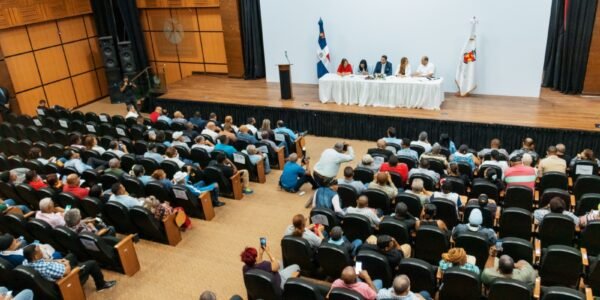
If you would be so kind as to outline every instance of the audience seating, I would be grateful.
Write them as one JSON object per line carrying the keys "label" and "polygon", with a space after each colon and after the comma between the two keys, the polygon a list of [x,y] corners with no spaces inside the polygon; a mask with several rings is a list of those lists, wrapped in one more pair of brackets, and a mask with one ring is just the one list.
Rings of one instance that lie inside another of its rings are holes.
{"label": "audience seating", "polygon": [[293,236],[284,236],[281,241],[281,245],[284,267],[294,264],[300,265],[301,274],[308,276],[315,273],[317,269],[316,263],[314,259],[314,251],[308,241],[302,238]]}
{"label": "audience seating", "polygon": [[331,279],[338,278],[345,267],[352,265],[352,261],[350,256],[345,249],[341,246],[329,243],[324,243],[320,245],[316,253],[317,261],[324,275]]}
{"label": "audience seating", "polygon": [[85,232],[79,233],[79,239],[90,256],[102,266],[129,276],[133,276],[140,269],[140,265],[138,259],[133,243],[133,235],[124,236],[117,244],[112,247],[96,234]]}
{"label": "audience seating", "polygon": [[367,184],[373,181],[374,177],[374,173],[372,170],[365,167],[356,167],[354,170],[354,179],[360,181],[365,184]]}
{"label": "audience seating", "polygon": [[473,272],[454,267],[447,270],[444,273],[440,287],[439,294],[439,300],[452,300],[456,299],[473,300],[480,300],[481,294],[479,276]]}
{"label": "audience seating", "polygon": [[523,282],[511,279],[503,278],[497,278],[489,287],[488,300],[502,300],[506,299],[517,300],[528,300],[532,298],[532,292],[530,288]]}
{"label": "audience seating", "polygon": [[238,200],[243,198],[241,182],[241,178],[239,173],[234,174],[231,178],[225,178],[221,170],[215,167],[209,166],[204,171],[205,180],[207,184],[214,183],[216,182],[219,186],[219,191],[222,196]]}
{"label": "audience seating", "polygon": [[416,232],[414,257],[421,259],[433,265],[437,265],[441,258],[442,253],[447,252],[450,246],[448,238],[444,232],[437,227],[429,226],[421,226]]}
{"label": "audience seating", "polygon": [[459,235],[455,240],[455,247],[459,247],[464,249],[468,254],[474,256],[476,259],[476,264],[479,269],[482,270],[484,269],[487,259],[489,255],[489,250],[490,246],[488,243],[487,237],[483,234],[475,232],[466,232]]}
{"label": "audience seating", "polygon": [[131,220],[142,238],[173,246],[176,246],[182,239],[180,231],[175,222],[175,215],[173,214],[166,216],[166,218],[160,222],[156,220],[150,211],[142,207],[133,207],[130,211]]}
{"label": "audience seating", "polygon": [[391,204],[390,199],[387,194],[382,191],[378,189],[367,189],[362,193],[368,197],[369,207],[372,208],[381,210],[384,215],[389,215],[391,212]]}
{"label": "audience seating", "polygon": [[358,239],[363,241],[367,239],[373,232],[373,228],[371,227],[370,222],[366,216],[358,214],[347,214],[342,221],[342,228],[346,237],[351,241]]}
{"label": "audience seating", "polygon": [[516,207],[510,207],[502,210],[499,222],[499,234],[500,238],[511,237],[515,237],[527,240],[531,239],[532,227],[531,225],[533,220],[531,212],[525,209]]}
{"label": "audience seating", "polygon": [[333,288],[329,294],[329,300],[364,300],[362,296],[357,292],[352,290],[341,288]]}
{"label": "audience seating", "polygon": [[380,279],[385,287],[391,286],[393,278],[394,270],[392,270],[388,262],[388,259],[382,254],[378,252],[370,250],[361,250],[356,257],[356,261],[362,263],[362,269],[367,271],[369,275],[372,279]]}
{"label": "audience seating", "polygon": [[379,235],[386,234],[392,237],[400,244],[404,244],[410,242],[409,230],[406,225],[402,222],[394,218],[389,216],[385,216],[379,225],[378,230]]}
{"label": "audience seating", "polygon": [[314,283],[307,280],[303,278],[291,278],[286,281],[283,292],[283,300],[324,300],[327,294],[328,288],[323,294],[323,288]]}
{"label": "audience seating", "polygon": [[400,203],[401,202],[406,204],[408,209],[408,211],[412,216],[417,217],[417,218],[421,216],[422,209],[422,205],[420,200],[418,196],[413,194],[405,193],[399,193],[397,197],[396,198],[396,203]]}
{"label": "audience seating", "polygon": [[282,291],[280,287],[274,284],[273,275],[270,273],[262,270],[256,269],[252,269],[244,274],[244,282],[247,292],[247,296],[248,300],[277,300],[281,299]]}
{"label": "audience seating", "polygon": [[417,258],[404,258],[399,264],[397,273],[398,275],[403,274],[409,277],[411,281],[411,291],[426,291],[430,293],[430,295],[434,295],[437,289],[436,274],[436,270],[437,268],[425,261]]}
{"label": "audience seating", "polygon": [[355,188],[352,186],[343,184],[339,184],[337,189],[337,193],[339,196],[340,204],[342,208],[351,207],[356,207],[356,201],[359,195]]}

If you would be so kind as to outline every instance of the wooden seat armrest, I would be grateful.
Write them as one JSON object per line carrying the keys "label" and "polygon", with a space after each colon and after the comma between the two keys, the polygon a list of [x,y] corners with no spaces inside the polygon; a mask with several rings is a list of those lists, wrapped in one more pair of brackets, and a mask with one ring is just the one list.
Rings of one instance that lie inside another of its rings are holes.
{"label": "wooden seat armrest", "polygon": [[[505,191],[503,190],[502,190],[499,192],[499,196],[502,200],[505,196]],[[495,199],[493,200],[498,200],[496,199]],[[497,201],[496,201],[497,203],[499,202]]]}
{"label": "wooden seat armrest", "polygon": [[573,187],[573,181],[572,177],[568,177],[568,187],[571,188]]}
{"label": "wooden seat armrest", "polygon": [[442,274],[441,268],[438,267],[437,270],[436,275],[436,279],[439,281],[441,281],[443,277],[443,272]]}
{"label": "wooden seat armrest", "polygon": [[586,300],[594,300],[594,298],[593,293],[591,288],[586,287],[585,290],[585,296]]}
{"label": "wooden seat armrest", "polygon": [[102,236],[108,233],[109,231],[109,229],[108,228],[104,228],[99,230],[95,233],[97,234],[95,235]]}
{"label": "wooden seat armrest", "polygon": [[535,203],[539,202],[539,190],[535,190],[534,195],[534,203]]}
{"label": "wooden seat armrest", "polygon": [[589,262],[588,258],[587,249],[582,247],[580,249],[582,256],[582,262],[584,267],[585,267],[589,266]]}
{"label": "wooden seat armrest", "polygon": [[571,210],[574,210],[576,206],[576,202],[575,195],[570,195],[570,206]]}
{"label": "wooden seat armrest", "polygon": [[534,253],[534,262],[538,262],[540,260],[541,254],[541,242],[539,239],[535,239],[534,246],[535,244]]}
{"label": "wooden seat armrest", "polygon": [[230,178],[232,189],[233,191],[234,199],[238,200],[243,198],[242,188],[241,177],[241,173],[238,171],[232,176]]}
{"label": "wooden seat armrest", "polygon": [[176,215],[175,213],[167,215],[162,222],[163,224],[169,245],[174,246],[175,246],[180,242],[182,238],[181,236],[181,232],[176,224],[175,219]]}
{"label": "wooden seat armrest", "polygon": [[133,240],[133,234],[130,234],[122,239],[122,240],[118,243],[113,247],[117,250],[124,273],[129,276],[132,276],[140,270],[140,266],[136,251],[134,247]]}
{"label": "wooden seat armrest", "polygon": [[303,149],[305,145],[305,143],[304,136],[300,136],[296,139],[295,143],[296,147],[296,152],[299,159],[303,158]]}
{"label": "wooden seat armrest", "polygon": [[265,158],[263,157],[257,162],[256,166],[258,181],[260,183],[264,183],[266,182],[265,163]]}
{"label": "wooden seat armrest", "polygon": [[204,217],[205,220],[208,221],[212,220],[215,216],[215,213],[211,195],[210,196],[210,192],[203,192],[198,198]]}
{"label": "wooden seat armrest", "polygon": [[68,275],[56,281],[56,283],[59,288],[61,295],[64,300],[69,300],[84,299],[86,298],[84,292],[79,276],[80,268],[75,266]]}
{"label": "wooden seat armrest", "polygon": [[285,148],[283,147],[279,147],[276,152],[277,156],[278,165],[278,169],[283,169],[283,167],[285,163]]}
{"label": "wooden seat armrest", "polygon": [[533,293],[533,297],[534,299],[538,300],[540,299],[541,283],[541,279],[540,277],[536,277],[535,282]]}
{"label": "wooden seat armrest", "polygon": [[31,211],[28,213],[23,215],[24,218],[27,219],[35,215],[35,211]]}
{"label": "wooden seat armrest", "polygon": [[499,226],[499,222],[501,214],[501,207],[498,205],[496,210],[494,222],[494,224],[497,228]]}

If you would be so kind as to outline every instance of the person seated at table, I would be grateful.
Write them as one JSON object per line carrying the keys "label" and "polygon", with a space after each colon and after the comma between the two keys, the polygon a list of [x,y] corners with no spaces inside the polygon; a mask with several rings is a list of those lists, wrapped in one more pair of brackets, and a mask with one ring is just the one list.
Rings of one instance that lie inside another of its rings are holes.
{"label": "person seated at table", "polygon": [[367,75],[370,73],[369,70],[367,62],[365,59],[362,59],[359,63],[359,65],[357,69],[356,74],[361,75]]}
{"label": "person seated at table", "polygon": [[387,55],[382,55],[380,61],[378,62],[377,63],[373,73],[376,74],[384,74],[387,76],[391,76],[392,74],[392,63],[388,62],[387,57]]}
{"label": "person seated at table", "polygon": [[413,75],[420,77],[428,77],[426,78],[433,77],[433,76],[435,72],[435,68],[434,64],[429,62],[429,58],[427,56],[423,56],[421,59],[421,63],[417,69],[416,73]]}
{"label": "person seated at table", "polygon": [[406,77],[410,76],[411,72],[411,68],[407,57],[402,57],[399,65],[396,71],[395,75],[398,77]]}
{"label": "person seated at table", "polygon": [[339,65],[337,70],[337,74],[341,76],[351,75],[353,74],[353,70],[351,65],[346,58],[343,58],[341,61],[340,65]]}

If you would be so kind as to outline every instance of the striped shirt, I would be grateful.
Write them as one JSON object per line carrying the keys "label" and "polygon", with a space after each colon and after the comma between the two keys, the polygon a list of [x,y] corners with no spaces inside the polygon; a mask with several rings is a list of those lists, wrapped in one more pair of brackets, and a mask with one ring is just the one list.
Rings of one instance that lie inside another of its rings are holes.
{"label": "striped shirt", "polygon": [[507,188],[513,186],[519,185],[529,187],[532,191],[535,190],[536,173],[534,168],[527,166],[522,165],[518,165],[509,168],[504,175],[504,179],[507,184]]}

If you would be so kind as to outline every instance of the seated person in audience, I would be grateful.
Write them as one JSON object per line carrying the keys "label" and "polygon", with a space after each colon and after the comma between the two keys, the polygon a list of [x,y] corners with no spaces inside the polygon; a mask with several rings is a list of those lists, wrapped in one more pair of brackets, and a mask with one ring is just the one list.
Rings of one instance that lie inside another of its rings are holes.
{"label": "seated person in audience", "polygon": [[78,174],[72,173],[67,176],[66,184],[63,187],[63,192],[67,192],[72,194],[77,198],[81,200],[89,195],[89,192],[90,188],[88,187],[85,188],[80,186],[81,184],[80,178]]}
{"label": "seated person in audience", "polygon": [[532,158],[530,154],[525,153],[522,157],[518,155],[511,158],[511,167],[507,169],[506,173],[504,175],[504,179],[507,188],[519,185],[529,187],[533,192],[535,188],[536,177],[537,178],[535,169],[529,166],[532,162]]}
{"label": "seated person in audience", "polygon": [[144,185],[145,185],[152,180],[151,176],[145,174],[145,168],[142,166],[144,165],[137,164],[133,165],[129,173],[129,175],[130,175],[137,179]]}
{"label": "seated person in audience", "polygon": [[469,152],[469,148],[467,144],[462,144],[454,154],[450,156],[450,161],[458,163],[459,162],[463,162],[468,163],[472,170],[475,170],[477,165],[479,164],[479,159]]}
{"label": "seated person in audience", "polygon": [[555,146],[549,146],[546,152],[547,156],[543,159],[541,159],[538,165],[538,176],[541,177],[548,172],[557,172],[561,173],[566,174],[566,168],[567,166],[565,161],[557,156],[557,151]]}
{"label": "seated person in audience", "polygon": [[107,227],[104,223],[98,223],[97,218],[90,218],[82,219],[81,213],[78,208],[72,208],[64,213],[64,218],[66,226],[73,230],[78,234],[83,232],[87,232],[95,234],[100,230],[106,228],[109,230],[104,234],[100,237],[106,242],[112,247],[113,247],[120,242],[120,239],[115,237],[115,229],[111,227]]}
{"label": "seated person in audience", "polygon": [[492,216],[496,216],[497,205],[496,201],[489,199],[489,197],[485,194],[480,194],[477,199],[470,199],[467,203],[467,205],[478,205],[482,211],[486,209],[490,212]]}
{"label": "seated person in audience", "polygon": [[477,208],[471,210],[468,220],[468,224],[459,224],[454,227],[452,234],[452,238],[455,240],[462,234],[468,232],[475,232],[480,233],[485,236],[490,246],[495,245],[497,240],[497,236],[493,229],[484,227],[482,226],[483,218],[481,210]]}
{"label": "seated person in audience", "polygon": [[338,173],[340,167],[342,163],[349,162],[354,160],[354,151],[353,147],[346,143],[341,143],[337,142],[332,149],[331,148],[324,150],[319,160],[315,166],[313,172],[313,177],[320,177],[322,182],[328,182],[334,180]]}
{"label": "seated person in audience", "polygon": [[153,112],[149,114],[149,117],[152,123],[156,123],[159,117],[162,113],[162,108],[160,106],[156,106]]}
{"label": "seated person in audience", "polygon": [[135,198],[130,196],[123,185],[119,182],[113,184],[111,188],[112,194],[108,200],[111,201],[117,202],[123,205],[128,208],[132,208],[138,206],[142,206],[143,202]]}
{"label": "seated person in audience", "polygon": [[456,247],[448,250],[448,252],[442,254],[442,258],[439,263],[439,268],[442,273],[448,269],[454,267],[458,267],[458,268],[473,272],[478,275],[480,274],[480,270],[475,263],[475,258],[471,256],[468,256],[464,249]]}
{"label": "seated person in audience", "polygon": [[353,73],[352,65],[350,64],[346,58],[343,58],[337,69],[337,74],[341,76],[343,76],[352,75]]}
{"label": "seated person in audience", "polygon": [[189,122],[185,123],[185,129],[181,132],[183,132],[184,142],[187,143],[191,143],[199,134],[196,130],[193,123]]}
{"label": "seated person in audience", "polygon": [[223,124],[221,124],[221,127],[225,129],[226,125],[228,125],[232,128],[231,129],[230,131],[235,134],[239,131],[238,127],[235,125],[234,124],[233,117],[229,115],[225,117]]}
{"label": "seated person in audience", "polygon": [[400,77],[410,77],[412,73],[412,71],[407,57],[402,57],[398,66],[395,73],[395,76]]}
{"label": "seated person in audience", "polygon": [[423,152],[425,153],[430,152],[432,147],[429,141],[428,140],[428,136],[427,132],[423,131],[419,133],[418,140],[414,141],[411,142],[410,145],[417,145],[423,147],[425,151]]}
{"label": "seated person in audience", "polygon": [[[284,268],[280,264],[278,260],[271,254],[270,247],[268,246],[263,247],[261,246],[258,251],[254,248],[250,247],[246,247],[240,255],[242,261],[244,265],[242,270],[244,274],[253,269],[257,269],[265,271],[272,274],[274,286],[280,287],[282,289],[289,278],[297,277],[300,270],[299,266],[295,264],[290,265]],[[268,260],[263,260],[264,253],[268,256]]]}
{"label": "seated person in audience", "polygon": [[[70,150],[66,150],[65,153],[65,157],[67,160],[63,165],[65,168],[70,167],[76,169],[79,174],[81,174],[86,170],[91,170],[95,168],[88,164],[83,163],[78,152]],[[97,159],[92,157],[87,161],[93,163],[98,167],[106,164],[106,162]],[[102,162],[102,164],[99,164],[98,160]]]}
{"label": "seated person in audience", "polygon": [[442,185],[441,186],[441,192],[437,191],[434,191],[431,197],[431,201],[438,198],[445,199],[452,201],[455,205],[458,213],[458,209],[463,207],[463,203],[461,201],[460,196],[456,193],[452,191],[452,183],[448,181],[444,181]]}
{"label": "seated person in audience", "polygon": [[448,229],[444,221],[436,218],[437,214],[437,208],[434,204],[428,203],[423,206],[423,214],[421,218],[416,222],[415,229],[418,230],[422,226],[432,226],[436,227],[447,233]]}
{"label": "seated person in audience", "polygon": [[344,177],[340,179],[337,179],[338,184],[342,184],[351,186],[356,190],[357,194],[361,194],[366,188],[364,184],[360,181],[354,180],[354,171],[352,167],[348,166],[347,165],[344,169]]}
{"label": "seated person in audience", "polygon": [[178,166],[180,168],[182,168],[185,164],[185,162],[180,159],[177,149],[171,146],[166,149],[165,152],[164,160],[167,161],[171,161],[175,162]]}
{"label": "seated person in audience", "polygon": [[171,190],[172,188],[172,182],[168,179],[167,178],[166,173],[161,169],[156,169],[151,175],[153,181],[157,181],[161,183],[166,190]]}
{"label": "seated person in audience", "polygon": [[90,150],[96,151],[99,155],[102,155],[106,150],[102,147],[98,145],[98,141],[95,135],[87,135],[84,140],[84,143],[85,149]]}
{"label": "seated person in audience", "polygon": [[179,146],[184,147],[182,148],[186,149],[189,153],[190,149],[188,145],[185,141],[186,137],[184,136],[182,131],[174,131],[172,135],[172,140],[171,145],[172,147]]}
{"label": "seated person in audience", "polygon": [[285,141],[282,141],[278,143],[280,144],[276,144],[273,140],[269,139],[269,133],[266,131],[261,131],[258,133],[261,137],[261,142],[267,143],[273,152],[277,152],[280,148],[284,148],[284,156],[288,156],[288,149],[287,149]]}
{"label": "seated person in audience", "polygon": [[236,166],[224,155],[221,153],[219,153],[216,158],[216,164],[212,164],[222,171],[224,176],[229,179],[235,174],[239,172],[241,176],[242,190],[243,194],[252,194],[253,190],[249,186],[249,174],[247,170],[238,170]]}
{"label": "seated person in audience", "polygon": [[25,205],[17,205],[15,201],[12,199],[1,199],[0,197],[0,215],[12,214],[23,215],[28,213],[31,211],[29,207]]}
{"label": "seated person in audience", "polygon": [[433,180],[436,185],[439,183],[440,179],[440,175],[436,172],[429,169],[430,165],[429,166],[429,161],[426,159],[420,159],[419,162],[419,166],[410,170],[408,174],[409,181],[413,175],[418,174],[423,174],[428,176]]}
{"label": "seated person in audience", "polygon": [[322,186],[317,188],[312,198],[312,208],[326,208],[334,211],[337,215],[342,216],[346,213],[344,211],[341,207],[339,196],[337,193],[337,185],[333,185],[329,186]]}
{"label": "seated person in audience", "polygon": [[559,158],[563,159],[569,166],[571,159],[571,157],[565,153],[566,151],[566,147],[564,144],[560,143],[556,145],[557,152],[556,154]]}
{"label": "seated person in audience", "polygon": [[476,178],[474,179],[474,183],[480,181],[486,181],[495,185],[496,185],[497,188],[499,192],[504,190],[506,186],[505,185],[502,179],[498,175],[496,170],[492,168],[488,168],[484,170],[483,178]]}
{"label": "seated person in audience", "polygon": [[82,143],[82,139],[80,135],[78,134],[72,134],[69,136],[70,146],[72,148],[81,150],[85,148],[85,147]]}
{"label": "seated person in audience", "polygon": [[317,248],[321,243],[324,237],[322,233],[324,229],[324,226],[317,224],[310,224],[307,228],[306,224],[307,220],[302,214],[298,214],[293,217],[292,224],[287,227],[284,233],[284,236],[291,236],[300,237],[308,241],[308,242],[313,248]]}
{"label": "seated person in audience", "polygon": [[596,210],[591,210],[587,213],[582,216],[579,217],[579,226],[583,228],[584,227],[586,227],[588,223],[593,221],[600,220],[600,204],[599,204]]}
{"label": "seated person in audience", "polygon": [[47,185],[37,173],[35,170],[30,170],[26,173],[25,178],[25,183],[32,187],[36,191],[42,188],[48,187],[47,186]]}
{"label": "seated person in audience", "polygon": [[494,264],[492,267],[486,267],[481,274],[481,281],[486,286],[490,286],[496,278],[507,278],[522,282],[528,285],[531,290],[534,286],[536,277],[537,277],[537,272],[526,260],[519,260],[516,264],[511,257],[507,255],[502,255]]}
{"label": "seated person in audience", "polygon": [[48,174],[46,177],[46,181],[48,185],[48,187],[52,189],[55,193],[59,193],[63,191],[63,184],[57,174]]}
{"label": "seated person in audience", "polygon": [[229,138],[225,135],[220,135],[218,138],[219,143],[215,145],[214,150],[218,150],[223,151],[227,154],[228,157],[232,157],[233,153],[235,153],[238,151],[231,145],[229,145]]}
{"label": "seated person in audience", "polygon": [[12,185],[15,186],[24,182],[25,178],[25,173],[30,170],[26,168],[17,168],[9,171],[5,171],[0,174],[0,180],[4,182]]}
{"label": "seated person in audience", "polygon": [[374,209],[368,207],[368,199],[366,195],[361,195],[357,200],[357,207],[349,207],[345,210],[347,214],[358,214],[363,215],[367,217],[369,221],[371,226],[376,228],[379,224],[381,222],[381,218],[377,216],[377,215]]}
{"label": "seated person in audience", "polygon": [[247,122],[245,125],[248,129],[249,133],[254,136],[255,135],[258,133],[258,129],[256,127],[256,123],[257,125],[256,119],[253,117],[249,117],[247,118]]}
{"label": "seated person in audience", "polygon": [[500,161],[500,153],[498,150],[494,149],[490,152],[490,158],[491,159],[487,160],[484,159],[480,166],[480,168],[486,166],[495,166],[499,167],[502,171],[503,176],[506,171],[507,171],[509,167],[507,162],[505,161]]}
{"label": "seated person in audience", "polygon": [[274,133],[278,133],[287,134],[290,138],[292,142],[295,142],[298,138],[299,136],[292,130],[286,127],[286,125],[283,120],[278,120],[276,124],[277,126],[278,127],[273,130]]}
{"label": "seated person in audience", "polygon": [[183,124],[187,123],[187,121],[184,116],[180,111],[175,111],[173,115],[172,123],[179,123]]}
{"label": "seated person in audience", "polygon": [[153,196],[149,196],[144,200],[143,207],[147,209],[152,213],[154,217],[158,222],[162,222],[169,216],[173,214],[183,214],[185,221],[181,225],[177,224],[183,232],[184,231],[191,228],[192,226],[191,220],[189,218],[185,213],[185,211],[180,207],[173,208],[168,201],[161,202]]}
{"label": "seated person in audience", "polygon": [[199,111],[195,111],[193,115],[189,120],[189,122],[190,122],[200,130],[204,129],[204,128],[206,125],[207,121],[203,119],[202,120],[201,114]]}
{"label": "seated person in audience", "polygon": [[45,159],[42,155],[42,150],[38,147],[35,146],[31,147],[28,154],[28,158],[30,159],[39,161],[42,165],[46,165],[49,163],[53,163],[57,161],[55,157],[50,157],[49,159]]}
{"label": "seated person in audience", "polygon": [[35,218],[42,220],[46,222],[53,228],[60,226],[65,226],[64,217],[64,209],[54,206],[54,203],[51,198],[42,198],[39,203],[40,211],[36,212]]}
{"label": "seated person in audience", "polygon": [[411,245],[407,244],[400,245],[394,238],[386,234],[377,236],[377,251],[385,256],[392,271],[395,273],[398,269],[399,264],[404,257],[410,257],[411,251]]}
{"label": "seated person in audience", "polygon": [[423,159],[423,158],[431,160],[436,160],[443,164],[444,168],[448,168],[448,163],[447,159],[445,155],[441,153],[441,148],[440,144],[436,143],[432,146],[432,147],[430,152],[426,152],[422,154],[420,158]]}
{"label": "seated person in audience", "polygon": [[454,142],[452,141],[447,133],[441,133],[440,136],[439,142],[438,142],[442,148],[448,149],[448,151],[450,154],[454,154],[457,150],[457,149]]}
{"label": "seated person in audience", "polygon": [[434,76],[435,71],[435,67],[433,63],[429,62],[429,58],[426,56],[421,57],[421,62],[414,75],[416,76],[429,78]]}
{"label": "seated person in audience", "polygon": [[417,195],[422,205],[429,203],[432,194],[424,188],[424,183],[422,179],[420,178],[416,178],[412,180],[411,189],[404,191],[408,194],[412,194]]}
{"label": "seated person in audience", "polygon": [[365,59],[362,59],[359,63],[359,65],[356,71],[356,74],[361,75],[369,75],[370,73],[367,62]]}
{"label": "seated person in audience", "polygon": [[114,140],[110,142],[108,146],[107,152],[113,153],[120,159],[123,155],[128,154],[128,151],[126,146],[122,143],[118,141]]}
{"label": "seated person in audience", "polygon": [[158,118],[157,120],[160,121],[162,121],[161,120],[165,122],[169,125],[171,125],[172,121],[172,119],[168,116],[168,112],[167,109],[163,109],[162,112],[162,113]]}
{"label": "seated person in audience", "polygon": [[[372,280],[367,271],[363,270],[357,275],[355,268],[351,266],[346,266],[342,271],[340,279],[336,279],[331,285],[331,290],[335,288],[341,288],[351,290],[356,292],[360,294],[364,300],[375,300],[377,296],[377,291],[382,288],[383,285],[381,280],[377,279],[376,280]],[[329,294],[328,294],[326,298],[329,298]]]}
{"label": "seated person in audience", "polygon": [[197,182],[192,184],[189,179],[189,173],[192,172],[192,167],[188,165],[187,169],[188,173],[180,171],[176,172],[173,177],[173,181],[174,185],[185,186],[188,191],[197,198],[192,199],[197,206],[199,204],[197,199],[200,197],[203,192],[208,192],[211,196],[212,203],[214,207],[220,207],[226,204],[218,200],[219,192],[217,183],[207,184],[201,180]]}
{"label": "seated person in audience", "polygon": [[586,161],[595,163],[596,165],[600,167],[600,160],[596,159],[592,149],[587,149],[587,148],[582,151],[582,152],[577,154],[570,162],[569,165],[571,169],[574,169],[576,164],[581,161]]}
{"label": "seated person in audience", "polygon": [[[22,264],[25,259],[23,255],[23,248],[29,245],[23,237],[15,238],[9,233],[4,233],[6,234],[0,235],[0,258],[4,259],[11,263],[14,266],[18,266]],[[63,257],[60,252],[54,250],[51,245],[43,244],[39,244],[39,242],[36,242],[39,246],[43,248],[43,252],[46,259],[59,259]]]}
{"label": "seated person in audience", "polygon": [[385,289],[380,289],[377,294],[377,299],[380,300],[394,299],[413,300],[432,300],[432,298],[427,291],[421,291],[417,293],[413,293],[411,290],[410,281],[409,277],[403,274],[395,277],[391,288]]}
{"label": "seated person in audience", "polygon": [[382,55],[380,61],[377,62],[373,74],[383,74],[386,76],[392,76],[393,68],[392,63],[388,62],[387,55]]}
{"label": "seated person in audience", "polygon": [[369,183],[368,188],[370,189],[374,189],[383,191],[391,201],[393,199],[398,195],[398,188],[394,184],[391,176],[389,172],[380,172],[375,175],[375,178],[373,182]]}
{"label": "seated person in audience", "polygon": [[571,212],[565,209],[566,206],[563,200],[559,197],[553,197],[550,201],[545,207],[539,208],[534,211],[533,215],[535,224],[541,224],[545,216],[550,213],[558,214],[562,214],[571,218],[573,222],[576,226],[580,224],[579,218]]}
{"label": "seated person in audience", "polygon": [[162,130],[160,130],[156,132],[156,137],[155,142],[160,143],[168,147],[169,146],[172,144],[170,142],[166,140],[166,135],[164,131]]}
{"label": "seated person in audience", "polygon": [[213,122],[214,124],[220,128],[222,124],[220,123],[222,122],[218,121],[218,117],[215,112],[211,112],[209,115],[209,122]]}
{"label": "seated person in audience", "polygon": [[396,204],[394,212],[391,215],[392,218],[399,221],[405,225],[409,231],[411,231],[415,229],[417,218],[410,213],[406,204],[402,202],[400,202]]}
{"label": "seated person in audience", "polygon": [[271,171],[269,160],[266,154],[264,154],[252,144],[249,144],[246,148],[245,152],[248,156],[252,165],[256,166],[257,163],[262,159],[264,164],[264,168],[265,174],[269,174]]}
{"label": "seated person in audience", "polygon": [[397,132],[395,127],[388,127],[387,131],[386,132],[386,136],[382,138],[386,143],[390,144],[390,143],[398,145],[400,145],[402,141],[402,139],[397,138]]}
{"label": "seated person in audience", "polygon": [[136,119],[139,115],[137,111],[135,106],[130,104],[129,104],[126,106],[127,112],[126,116],[125,114],[125,119],[132,118]]}
{"label": "seated person in audience", "polygon": [[293,193],[296,193],[307,182],[311,184],[313,190],[318,188],[314,180],[310,174],[309,164],[311,160],[307,159],[303,160],[305,168],[304,168],[297,163],[298,158],[296,153],[291,153],[288,157],[279,180],[279,186],[286,191]]}
{"label": "seated person in audience", "polygon": [[237,141],[236,130],[234,130],[232,126],[230,124],[226,123],[224,123],[223,128],[224,129],[219,132],[219,138],[222,136],[226,136],[231,143],[233,143]]}
{"label": "seated person in audience", "polygon": [[507,159],[509,156],[508,152],[505,149],[501,148],[501,141],[497,138],[495,138],[490,141],[490,146],[489,148],[485,148],[478,152],[478,157],[482,159],[487,155],[491,153],[492,150],[496,150],[500,153],[498,154],[503,154]]}
{"label": "seated person in audience", "polygon": [[371,155],[368,154],[364,154],[362,158],[360,163],[356,166],[366,168],[371,170],[375,173],[379,171],[380,168],[383,161],[375,161]]}
{"label": "seated person in audience", "polygon": [[164,158],[161,154],[157,153],[158,149],[157,143],[151,142],[148,145],[147,150],[148,151],[144,153],[143,157],[146,158],[150,158],[154,159],[159,165],[164,159]]}
{"label": "seated person in audience", "polygon": [[407,138],[403,138],[400,143],[401,147],[401,148],[397,153],[398,156],[404,156],[411,157],[415,160],[418,161],[419,157],[417,152],[415,150],[411,149],[410,148],[411,141]]}
{"label": "seated person in audience", "polygon": [[214,122],[209,121],[206,125],[206,126],[201,132],[202,135],[206,135],[210,136],[213,140],[214,141],[216,141],[219,135],[220,129],[220,128],[216,126]]}
{"label": "seated person in audience", "polygon": [[344,234],[342,228],[339,226],[334,226],[329,233],[329,237],[324,239],[323,240],[322,244],[332,244],[340,246],[344,250],[352,257],[355,257],[358,251],[362,244],[362,240],[356,238],[354,241],[350,242]]}
{"label": "seated person in audience", "polygon": [[110,174],[120,177],[125,173],[121,168],[121,164],[120,160],[116,158],[113,158],[109,160],[108,165],[110,167],[104,170],[104,174]]}
{"label": "seated person in audience", "polygon": [[242,125],[239,129],[239,131],[237,135],[237,139],[243,141],[247,142],[249,144],[254,144],[258,142],[258,141],[255,136],[251,133],[249,127],[246,125]]}
{"label": "seated person in audience", "polygon": [[447,174],[446,178],[442,180],[445,180],[449,178],[453,178],[461,180],[465,187],[471,186],[471,182],[469,176],[465,174],[461,174],[457,163],[451,162],[449,165],[448,169],[446,170]]}
{"label": "seated person in audience", "polygon": [[[270,119],[263,119],[260,130],[261,134],[263,132],[267,132],[268,134],[268,139],[273,140],[274,140],[274,132],[271,128],[271,123]],[[265,139],[264,137],[263,140]]]}
{"label": "seated person in audience", "polygon": [[509,159],[511,159],[515,156],[523,156],[523,154],[527,154],[531,155],[533,161],[537,163],[539,156],[535,150],[535,144],[533,139],[529,137],[527,137],[523,139],[521,148],[513,151],[509,156]]}
{"label": "seated person in audience", "polygon": [[392,154],[393,156],[393,152],[386,149],[387,144],[385,140],[380,138],[377,142],[377,147],[375,148],[368,149],[367,153],[374,157],[376,159],[378,159],[382,161],[387,161]]}
{"label": "seated person in audience", "polygon": [[136,119],[136,123],[131,125],[130,127],[130,131],[135,128],[136,129],[137,129],[142,133],[146,131],[147,127],[145,124],[145,119],[143,116],[139,116],[134,119]]}
{"label": "seated person in audience", "polygon": [[94,281],[97,291],[108,289],[112,287],[116,284],[116,281],[106,281],[97,262],[93,260],[87,261],[78,265],[73,255],[68,255],[66,259],[54,260],[48,260],[44,258],[44,255],[41,247],[37,245],[30,245],[24,248],[23,253],[27,261],[23,263],[24,265],[32,268],[38,272],[44,279],[51,281],[57,281],[70,274],[73,267],[80,267],[79,276],[82,286],[91,274]]}
{"label": "seated person in audience", "polygon": [[192,145],[191,149],[197,148],[201,148],[205,150],[206,150],[207,153],[211,153],[214,149],[214,143],[213,145],[210,141],[206,140],[204,136],[200,135],[199,135],[194,139],[195,143],[196,144]]}

